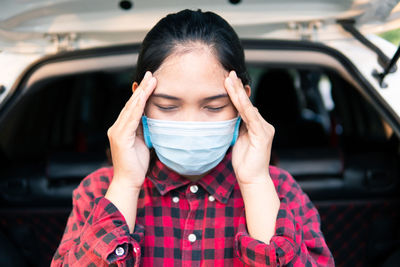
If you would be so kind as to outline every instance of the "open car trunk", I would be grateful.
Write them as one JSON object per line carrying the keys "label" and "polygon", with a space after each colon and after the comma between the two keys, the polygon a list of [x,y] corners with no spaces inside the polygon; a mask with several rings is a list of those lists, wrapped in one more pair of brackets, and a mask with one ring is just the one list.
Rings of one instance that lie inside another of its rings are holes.
{"label": "open car trunk", "polygon": [[[400,148],[399,139],[389,125],[394,125],[384,106],[370,101],[374,97],[366,82],[339,52],[328,47],[307,42],[269,41],[244,41],[248,66],[252,81],[252,100],[266,120],[276,128],[271,163],[290,171],[320,211],[323,232],[338,266],[381,266],[400,245],[400,234],[398,227],[400,220],[399,170]],[[21,79],[12,97],[0,111],[0,240],[7,241],[6,245],[0,243],[0,262],[2,266],[47,266],[60,241],[71,207],[71,192],[86,175],[98,168],[111,164],[106,130],[112,125],[129,96],[138,48],[131,45],[66,53],[44,59],[31,67]]]}

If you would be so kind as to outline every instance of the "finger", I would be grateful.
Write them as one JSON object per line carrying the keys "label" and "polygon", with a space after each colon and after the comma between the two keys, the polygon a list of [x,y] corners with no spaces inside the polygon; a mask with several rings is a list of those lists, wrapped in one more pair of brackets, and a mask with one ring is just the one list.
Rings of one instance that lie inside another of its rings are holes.
{"label": "finger", "polygon": [[116,127],[122,123],[126,117],[127,110],[128,108],[132,103],[135,99],[135,95],[132,94],[131,96],[125,104],[121,111],[120,112],[116,120],[113,125],[115,127]]}
{"label": "finger", "polygon": [[157,82],[156,78],[152,75],[152,73],[148,71],[146,74],[149,73],[148,79],[144,85],[143,83],[143,90],[145,94],[145,101],[147,101],[147,100],[153,92],[156,86]]}
{"label": "finger", "polygon": [[132,102],[123,115],[123,118],[120,125],[121,126],[121,130],[124,131],[135,132],[140,122],[142,114],[143,114],[144,106],[142,105],[141,104],[144,97],[144,93],[142,89],[141,91],[137,98]]}
{"label": "finger", "polygon": [[[129,110],[127,106],[126,106],[121,112],[119,116],[116,121],[112,127],[119,137],[127,136],[134,137],[135,135],[136,130],[138,122],[134,122],[129,120]],[[138,99],[137,97],[136,100],[132,102],[131,100],[131,105],[135,105],[137,103]]]}
{"label": "finger", "polygon": [[146,72],[143,79],[142,80],[141,84],[142,86],[137,87],[133,92],[133,93],[126,103],[124,107],[121,111],[116,121],[117,122],[121,121],[122,119],[122,117],[126,117],[127,110],[133,106],[132,104],[138,100],[136,100],[140,95],[140,94],[143,89],[143,84],[146,84],[149,79],[150,77],[151,79],[151,74],[150,72]]}
{"label": "finger", "polygon": [[224,84],[227,92],[229,96],[231,101],[239,113],[243,120],[247,120],[245,117],[244,111],[240,103],[239,98],[238,90],[236,90],[234,83],[232,80],[233,79],[229,76],[225,79],[225,83]]}
{"label": "finger", "polygon": [[248,131],[253,134],[256,135],[260,135],[264,129],[262,124],[264,120],[260,120],[259,116],[257,115],[258,113],[256,109],[252,104],[247,96],[243,90],[238,92],[239,96],[239,100],[240,106],[241,106],[243,111],[242,110],[241,116],[242,114],[244,115],[243,119],[245,122],[247,126]]}
{"label": "finger", "polygon": [[123,114],[121,114],[122,118],[121,119],[121,125],[126,125],[128,130],[132,130],[132,128],[136,129],[144,110],[145,104],[150,94],[152,93],[156,86],[156,80],[150,72],[146,72],[145,78],[144,78],[139,86],[135,91],[131,101],[128,101],[126,109]]}
{"label": "finger", "polygon": [[144,102],[148,101],[147,100],[154,90],[156,86],[157,82],[156,78],[154,77],[150,71],[147,71],[144,78],[139,86],[134,92],[138,94],[138,98],[143,91],[144,95]]}
{"label": "finger", "polygon": [[142,91],[141,91],[139,96],[136,101],[132,103],[133,108],[128,110],[128,116],[127,118],[129,126],[129,127],[126,128],[133,129],[137,129],[142,117],[146,103],[146,102],[148,98],[154,90],[156,86],[157,80],[153,77],[151,77],[144,86]]}
{"label": "finger", "polygon": [[141,117],[144,111],[145,106],[148,99],[155,89],[157,84],[157,81],[155,77],[153,77],[150,73],[149,80],[143,85],[143,89],[135,107],[137,107],[133,110],[132,115],[135,119],[137,116]]}
{"label": "finger", "polygon": [[256,114],[259,120],[262,122],[262,123],[264,127],[267,123],[268,124],[264,118],[262,116],[259,111],[257,107],[254,107]]}
{"label": "finger", "polygon": [[134,97],[138,97],[141,91],[143,91],[146,87],[152,77],[152,76],[151,72],[147,71],[144,76],[141,82],[137,88],[133,92]]}
{"label": "finger", "polygon": [[245,92],[243,85],[241,81],[237,76],[235,71],[231,71],[229,75],[229,79],[233,82],[233,88],[238,97],[238,110],[243,119],[247,125],[248,130],[254,134],[260,134],[259,130],[263,130],[262,124],[263,120],[260,120],[257,109],[253,105]]}
{"label": "finger", "polygon": [[257,115],[260,121],[261,121],[264,128],[265,132],[269,133],[273,133],[271,134],[274,135],[275,129],[270,123],[265,120],[265,119],[260,113],[256,107],[255,109],[257,113]]}
{"label": "finger", "polygon": [[[235,94],[237,94],[238,99],[239,101],[243,94],[246,99],[247,99],[250,106],[253,106],[246,93],[242,82],[240,78],[238,78],[236,73],[235,71],[231,71],[229,74],[229,77],[232,82]],[[238,101],[239,109],[241,110],[238,110],[241,116],[243,117],[244,121],[247,121],[249,119],[246,117],[246,113],[244,109],[246,106],[241,105],[241,103],[242,102]]]}
{"label": "finger", "polygon": [[133,94],[129,101],[127,103],[127,109],[131,108],[133,102],[138,101],[135,99],[139,98],[140,95],[142,91],[144,91],[147,87],[149,83],[152,78],[152,76],[151,72],[147,71],[144,76],[139,86],[133,92]]}
{"label": "finger", "polygon": [[244,90],[244,86],[240,78],[237,76],[236,71],[231,71],[229,75],[231,78],[237,91],[242,90]]}

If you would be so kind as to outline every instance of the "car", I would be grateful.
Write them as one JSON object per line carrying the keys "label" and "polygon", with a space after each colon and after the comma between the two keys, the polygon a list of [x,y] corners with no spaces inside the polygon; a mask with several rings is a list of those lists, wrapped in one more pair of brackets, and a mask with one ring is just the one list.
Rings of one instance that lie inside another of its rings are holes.
{"label": "car", "polygon": [[233,25],[243,43],[252,89],[251,99],[262,115],[276,129],[271,160],[273,164],[289,171],[318,208],[324,236],[338,266],[398,266],[400,259],[400,75],[396,65],[399,53],[396,46],[379,37],[377,33],[400,27],[400,6],[397,1],[347,0],[334,1],[324,0],[173,1],[111,0],[63,1],[17,1],[5,0],[1,2],[0,17],[0,266],[48,266],[62,236],[71,207],[72,192],[86,175],[103,166],[111,165],[107,129],[112,125],[131,93],[131,86],[140,44],[147,31],[166,14],[186,8],[215,11]]}

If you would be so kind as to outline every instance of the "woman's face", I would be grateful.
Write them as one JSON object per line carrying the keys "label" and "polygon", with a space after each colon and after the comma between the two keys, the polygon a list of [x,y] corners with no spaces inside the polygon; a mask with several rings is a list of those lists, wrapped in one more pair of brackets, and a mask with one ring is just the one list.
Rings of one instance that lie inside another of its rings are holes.
{"label": "woman's face", "polygon": [[232,103],[228,95],[224,86],[225,79],[228,75],[228,71],[223,68],[219,62],[207,47],[199,47],[189,52],[173,54],[166,59],[157,71],[153,74],[157,81],[157,86],[147,102],[145,110],[145,115],[152,119],[183,121],[219,121],[232,119],[238,116],[237,112]]}

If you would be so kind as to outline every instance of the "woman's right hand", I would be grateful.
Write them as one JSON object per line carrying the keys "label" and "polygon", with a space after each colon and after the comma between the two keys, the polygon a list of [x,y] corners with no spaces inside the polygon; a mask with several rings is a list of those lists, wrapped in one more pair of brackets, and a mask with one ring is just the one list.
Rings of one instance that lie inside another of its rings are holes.
{"label": "woman's right hand", "polygon": [[151,72],[147,72],[139,86],[134,90],[133,94],[120,113],[117,119],[107,132],[110,144],[114,173],[113,181],[121,182],[131,188],[135,188],[139,190],[144,182],[145,176],[149,165],[150,153],[144,141],[141,123],[141,119],[144,109],[147,100],[155,88],[157,83]]}

